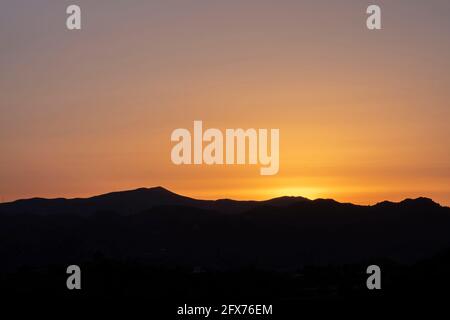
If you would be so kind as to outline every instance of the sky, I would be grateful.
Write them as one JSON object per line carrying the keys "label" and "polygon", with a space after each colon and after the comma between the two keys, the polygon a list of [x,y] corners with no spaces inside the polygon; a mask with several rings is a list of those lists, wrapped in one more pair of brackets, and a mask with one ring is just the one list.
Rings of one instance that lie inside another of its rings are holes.
{"label": "sky", "polygon": [[[426,196],[444,205],[450,205],[450,2],[446,0],[419,1],[409,0],[383,1],[332,0],[160,1],[114,1],[0,0],[0,202],[32,197],[84,197],[112,191],[157,186],[163,186],[177,193],[198,198],[265,199],[285,195],[296,195],[311,198],[328,198],[361,204]],[[192,129],[194,120],[202,120],[204,128],[278,128],[280,132],[280,170],[276,176],[260,176],[259,165],[176,166],[171,161],[171,132],[178,127]],[[82,15],[82,31],[66,30],[66,7],[71,4],[80,5]],[[382,9],[382,30],[370,31],[366,28],[366,7],[377,3]]]}

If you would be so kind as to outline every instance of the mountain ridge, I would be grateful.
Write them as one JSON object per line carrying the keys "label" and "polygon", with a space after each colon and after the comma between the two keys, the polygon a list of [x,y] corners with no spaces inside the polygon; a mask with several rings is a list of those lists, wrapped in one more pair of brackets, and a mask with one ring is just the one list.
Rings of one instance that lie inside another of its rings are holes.
{"label": "mountain ridge", "polygon": [[215,268],[223,269],[250,266],[277,270],[287,268],[293,270],[303,265],[346,264],[376,258],[390,259],[407,263],[429,257],[450,247],[450,208],[441,206],[427,198],[408,199],[395,203],[386,201],[370,206],[354,205],[350,203],[341,203],[331,199],[320,199],[310,200],[305,198],[283,197],[262,201],[212,200],[199,200],[178,195],[163,188],[149,189],[138,189],[100,195],[92,198],[20,201],[16,203],[0,205],[0,250],[4,263],[3,267],[12,269],[22,265],[40,266],[71,261],[91,261],[97,252],[114,259],[137,259],[158,265]]}
{"label": "mountain ridge", "polygon": [[398,202],[386,201],[379,202],[373,205],[362,205],[339,202],[333,199],[326,199],[320,198],[312,200],[301,196],[284,196],[263,200],[239,200],[224,198],[213,200],[196,199],[175,193],[161,186],[147,188],[143,187],[129,190],[115,191],[84,198],[45,198],[37,197],[26,199],[20,199],[10,202],[0,203],[0,213],[22,214],[24,213],[45,215],[50,214],[68,214],[89,215],[101,211],[114,211],[126,215],[140,212],[158,206],[184,206],[230,213],[238,213],[262,206],[284,207],[300,202],[311,202],[316,204],[329,205],[337,204],[376,208],[406,206],[437,207],[443,207],[427,197],[421,197],[414,199],[408,198]]}

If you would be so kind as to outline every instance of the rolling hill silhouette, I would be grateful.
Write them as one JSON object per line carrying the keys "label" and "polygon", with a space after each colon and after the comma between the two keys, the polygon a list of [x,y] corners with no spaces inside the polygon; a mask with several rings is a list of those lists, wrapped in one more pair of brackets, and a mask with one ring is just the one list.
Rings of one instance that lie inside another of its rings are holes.
{"label": "rolling hill silhouette", "polygon": [[227,199],[211,200],[199,200],[176,194],[162,187],[154,187],[152,188],[141,188],[133,190],[113,192],[88,198],[65,199],[63,198],[52,199],[36,198],[19,200],[8,203],[0,203],[0,212],[19,214],[29,213],[42,215],[61,214],[75,214],[84,216],[88,216],[96,212],[107,211],[113,211],[124,215],[138,213],[153,207],[168,205],[177,206],[186,206],[205,209],[216,210],[222,212],[241,212],[257,206],[264,205],[282,206],[296,202],[308,200],[302,197],[281,197],[263,201],[239,201]]}
{"label": "rolling hill silhouette", "polygon": [[[211,292],[236,296],[237,292],[243,292],[252,297],[262,292],[269,297],[284,294],[298,298],[298,294],[309,296],[311,286],[318,290],[317,295],[336,295],[336,291],[329,292],[330,283],[347,291],[352,283],[360,292],[365,292],[363,267],[374,261],[415,265],[402,270],[412,278],[423,280],[423,287],[428,286],[429,274],[436,274],[435,291],[438,281],[450,281],[444,270],[450,266],[450,208],[441,206],[427,198],[407,199],[398,203],[385,201],[372,206],[363,206],[326,199],[309,200],[301,197],[282,197],[265,201],[199,200],[178,195],[162,187],[109,193],[85,199],[43,199],[37,198],[0,204],[0,278],[10,292],[40,292],[45,288],[57,295],[61,293],[65,266],[79,263],[96,279],[97,287],[90,287],[88,291],[100,295],[111,294],[109,278],[114,276],[127,282],[114,289],[127,295],[128,290],[145,295],[149,294],[146,285],[151,286],[156,297],[163,295],[171,297],[183,287],[182,297],[192,297],[192,282],[197,286],[196,297]],[[297,278],[298,269],[309,276]],[[393,279],[397,279],[398,268],[393,268]],[[16,282],[17,277],[26,279],[21,285]],[[245,292],[241,284],[251,281]],[[97,281],[106,276],[102,287]],[[207,273],[200,277],[196,272]]]}
{"label": "rolling hill silhouette", "polygon": [[[294,268],[300,265],[315,263],[344,263],[379,257],[403,261],[413,261],[433,254],[450,246],[450,208],[441,206],[428,198],[408,199],[398,203],[384,201],[372,206],[363,206],[337,202],[329,199],[310,200],[300,197],[282,197],[265,201],[199,200],[178,195],[161,187],[109,193],[85,199],[43,199],[37,198],[0,204],[0,230],[4,240],[0,245],[0,254],[8,256],[10,266],[28,263],[65,260],[75,256],[85,258],[97,251],[113,257],[135,257],[161,263],[223,268],[250,265],[256,265],[272,268]],[[23,255],[17,255],[17,247],[21,248]]]}

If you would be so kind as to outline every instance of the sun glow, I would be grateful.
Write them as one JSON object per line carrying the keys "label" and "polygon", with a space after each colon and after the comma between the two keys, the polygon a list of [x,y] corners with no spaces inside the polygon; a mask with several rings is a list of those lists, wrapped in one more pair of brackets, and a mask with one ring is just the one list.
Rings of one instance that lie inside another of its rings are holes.
{"label": "sun glow", "polygon": [[267,191],[271,198],[283,196],[298,196],[305,197],[310,199],[314,199],[318,198],[323,197],[327,194],[327,190],[323,188],[313,187],[284,187],[280,188],[275,188]]}

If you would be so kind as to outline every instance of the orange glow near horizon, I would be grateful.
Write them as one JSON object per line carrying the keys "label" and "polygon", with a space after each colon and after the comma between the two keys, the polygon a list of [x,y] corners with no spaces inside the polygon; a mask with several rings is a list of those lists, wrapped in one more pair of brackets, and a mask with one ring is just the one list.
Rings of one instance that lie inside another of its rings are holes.
{"label": "orange glow near horizon", "polygon": [[[86,197],[113,191],[159,186],[190,197],[208,199],[226,198],[259,200],[288,195],[312,198],[333,198],[339,201],[365,204],[425,196],[443,205],[450,205],[450,93],[448,86],[450,79],[450,21],[424,4],[411,4],[414,10],[405,11],[404,1],[383,4],[383,10],[387,11],[385,28],[378,32],[368,32],[364,23],[365,4],[357,2],[321,4],[313,0],[300,3],[288,1],[279,6],[259,0],[240,4],[228,2],[191,4],[181,1],[176,5],[148,2],[128,6],[125,2],[109,3],[108,15],[101,3],[78,1],[89,16],[81,32],[68,32],[60,27],[64,3],[17,9],[13,6],[2,8],[0,19],[19,16],[0,30],[1,54],[0,99],[0,202],[33,197]],[[280,172],[274,176],[259,176],[259,165],[201,166],[172,164],[170,134],[176,127],[192,130],[193,120],[202,120],[205,128],[257,128],[280,128]]]}

